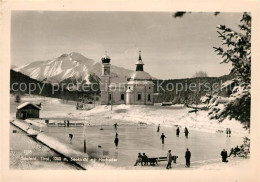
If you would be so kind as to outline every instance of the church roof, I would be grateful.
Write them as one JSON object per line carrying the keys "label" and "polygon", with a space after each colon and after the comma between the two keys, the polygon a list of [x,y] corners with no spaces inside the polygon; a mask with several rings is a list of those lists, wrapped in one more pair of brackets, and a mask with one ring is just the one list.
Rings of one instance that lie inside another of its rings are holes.
{"label": "church roof", "polygon": [[131,85],[133,84],[134,85],[153,85],[155,84],[151,81],[143,80],[133,80],[135,81],[130,81],[126,84]]}
{"label": "church roof", "polygon": [[151,80],[152,78],[149,73],[148,73],[144,71],[136,71],[132,74],[131,79],[132,80]]}

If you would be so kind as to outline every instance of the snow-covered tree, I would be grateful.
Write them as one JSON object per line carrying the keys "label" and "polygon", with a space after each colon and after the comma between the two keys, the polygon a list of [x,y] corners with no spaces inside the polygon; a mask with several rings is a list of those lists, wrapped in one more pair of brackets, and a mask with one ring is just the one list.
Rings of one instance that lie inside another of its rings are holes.
{"label": "snow-covered tree", "polygon": [[217,26],[219,37],[221,38],[223,47],[214,47],[216,53],[222,57],[221,64],[226,63],[231,63],[232,65],[231,73],[235,73],[236,78],[227,82],[222,85],[222,90],[228,87],[232,89],[232,93],[227,97],[223,97],[216,95],[210,96],[207,100],[207,96],[203,97],[200,101],[207,101],[209,108],[209,115],[210,119],[217,119],[221,122],[226,118],[233,119],[233,118],[239,121],[244,124],[245,128],[250,128],[250,116],[251,94],[250,92],[251,88],[251,15],[248,13],[244,13],[240,22],[239,29],[240,27],[240,32],[237,32],[231,29],[224,25]]}
{"label": "snow-covered tree", "polygon": [[15,101],[16,103],[20,103],[21,101],[21,97],[19,93],[15,94]]}
{"label": "snow-covered tree", "polygon": [[192,76],[196,78],[201,77],[208,77],[208,76],[207,72],[203,71],[198,71]]}

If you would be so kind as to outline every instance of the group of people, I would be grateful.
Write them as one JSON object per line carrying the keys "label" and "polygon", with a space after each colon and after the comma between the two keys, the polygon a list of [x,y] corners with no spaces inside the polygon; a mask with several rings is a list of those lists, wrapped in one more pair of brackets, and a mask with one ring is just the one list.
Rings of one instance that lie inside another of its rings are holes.
{"label": "group of people", "polygon": [[[188,138],[189,132],[187,128],[188,127],[185,127],[184,132],[186,138]],[[176,132],[176,136],[179,137],[180,131],[179,127],[177,127]]]}
{"label": "group of people", "polygon": [[[221,152],[222,162],[228,162],[227,158],[231,156],[233,154],[235,157],[239,152],[240,150],[238,146],[236,147],[231,149],[229,156],[227,152],[224,148]],[[138,153],[138,156],[136,161],[134,165],[135,167],[139,162],[142,166],[144,165],[148,165],[148,158],[146,154],[144,152],[143,155],[140,153]],[[171,166],[172,160],[173,162],[173,157],[171,153],[171,150],[169,150],[167,154],[167,164],[166,169],[168,169],[172,168]],[[185,153],[186,167],[190,167],[191,152],[190,152],[188,148],[187,148]],[[114,125],[114,129],[116,132],[114,142],[117,149],[118,147],[119,140],[117,130],[118,125],[116,122]],[[185,137],[188,138],[189,132],[186,126],[184,129],[184,131]],[[226,129],[227,137],[229,137],[231,136],[231,132],[230,128],[228,128]],[[162,144],[164,144],[164,141],[166,137],[163,132],[160,138],[162,140]],[[178,127],[177,126],[176,132],[176,136],[179,137],[180,132],[180,128]],[[161,131],[160,130],[160,123],[157,128],[157,132]],[[72,137],[70,136],[72,141]]]}
{"label": "group of people", "polygon": [[[171,155],[171,150],[169,150],[167,154],[167,163],[168,161],[166,168],[167,169],[173,168],[171,166],[173,158],[172,153]],[[185,153],[186,167],[190,167],[191,152],[190,152],[188,148],[187,148]]]}
{"label": "group of people", "polygon": [[229,157],[233,154],[235,158],[237,155],[241,150],[237,145],[235,148],[231,148],[231,150],[229,156]]}
{"label": "group of people", "polygon": [[[185,137],[188,138],[189,132],[187,128],[188,127],[185,127],[184,132],[185,133]],[[160,137],[161,141],[162,139],[162,144],[164,144],[164,140],[166,137],[163,132]],[[178,127],[177,126],[176,132],[176,136],[179,137],[180,132],[180,128]],[[157,132],[161,131],[160,130],[160,123],[157,128]]]}
{"label": "group of people", "polygon": [[140,153],[138,153],[138,156],[135,164],[133,165],[136,166],[137,166],[139,162],[142,166],[144,165],[148,165],[148,158],[146,154],[144,152],[143,155]]}
{"label": "group of people", "polygon": [[239,153],[241,150],[237,145],[235,148],[231,148],[229,156],[226,150],[224,148],[221,152],[222,162],[228,162],[227,158],[233,155],[234,155],[235,158]]}
{"label": "group of people", "polygon": [[231,137],[231,129],[230,128],[226,128],[226,131],[227,137]]}
{"label": "group of people", "polygon": [[64,127],[69,127],[70,125],[70,121],[68,120],[64,120]]}

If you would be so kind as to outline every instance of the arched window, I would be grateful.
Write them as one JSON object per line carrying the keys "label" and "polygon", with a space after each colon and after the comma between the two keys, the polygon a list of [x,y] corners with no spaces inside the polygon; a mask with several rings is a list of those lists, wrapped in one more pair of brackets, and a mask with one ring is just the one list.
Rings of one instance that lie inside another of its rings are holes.
{"label": "arched window", "polygon": [[151,97],[149,93],[148,96],[148,101],[151,101]]}
{"label": "arched window", "polygon": [[124,100],[124,94],[121,94],[121,100]]}
{"label": "arched window", "polygon": [[138,94],[138,100],[141,100],[141,94]]}

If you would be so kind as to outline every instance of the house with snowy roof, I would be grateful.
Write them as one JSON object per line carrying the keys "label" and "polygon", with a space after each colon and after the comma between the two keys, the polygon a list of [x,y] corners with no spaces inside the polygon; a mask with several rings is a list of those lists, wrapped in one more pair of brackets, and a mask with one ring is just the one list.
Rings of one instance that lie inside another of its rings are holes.
{"label": "house with snowy roof", "polygon": [[136,63],[136,69],[127,82],[117,82],[111,75],[111,69],[110,58],[107,54],[101,58],[102,63],[101,86],[100,85],[101,93],[101,99],[100,97],[101,104],[105,104],[107,105],[112,104],[116,104],[139,105],[154,105],[154,84],[150,75],[150,74],[144,71],[144,64],[141,57],[141,51],[139,51],[139,58]]}
{"label": "house with snowy roof", "polygon": [[16,118],[19,119],[26,120],[24,119],[31,118],[39,118],[40,110],[41,110],[41,106],[39,105],[33,104],[29,102],[26,102],[22,104],[17,107]]}

